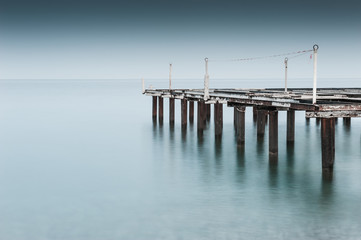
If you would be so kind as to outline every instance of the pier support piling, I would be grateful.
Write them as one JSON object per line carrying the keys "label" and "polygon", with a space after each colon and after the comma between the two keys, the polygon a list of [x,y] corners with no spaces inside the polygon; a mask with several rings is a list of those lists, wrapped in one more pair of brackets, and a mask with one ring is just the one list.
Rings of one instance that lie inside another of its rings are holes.
{"label": "pier support piling", "polygon": [[157,115],[157,98],[158,97],[154,96],[152,98],[153,102],[152,100],[152,115],[153,121],[156,121]]}
{"label": "pier support piling", "polygon": [[223,124],[223,105],[219,103],[215,103],[214,105],[215,123],[215,137],[217,138],[221,138],[222,134]]}
{"label": "pier support piling", "polygon": [[269,154],[271,156],[278,156],[278,111],[276,110],[272,110],[270,111],[269,112]]}
{"label": "pier support piling", "polygon": [[198,101],[197,104],[197,131],[199,135],[202,135],[203,133],[204,125],[203,116],[202,118],[203,114],[203,105],[201,101]]}
{"label": "pier support piling", "polygon": [[189,121],[192,125],[194,121],[194,101],[189,101]]}
{"label": "pier support piling", "polygon": [[236,111],[236,117],[237,141],[237,145],[239,146],[243,146],[245,143],[245,107],[235,107]]}
{"label": "pier support piling", "polygon": [[258,110],[257,112],[257,107],[255,106],[253,106],[253,121],[256,122],[257,122],[257,114]]}
{"label": "pier support piling", "polygon": [[350,126],[351,124],[351,118],[349,117],[343,117],[343,124],[346,126]]}
{"label": "pier support piling", "polygon": [[181,123],[182,129],[186,129],[187,125],[187,101],[186,99],[182,99],[181,102]]}
{"label": "pier support piling", "polygon": [[211,105],[209,104],[205,104],[206,108],[206,119],[209,123],[211,116]]}
{"label": "pier support piling", "polygon": [[257,135],[258,139],[263,139],[265,131],[266,113],[266,111],[264,110],[257,110]]}
{"label": "pier support piling", "polygon": [[334,163],[335,155],[335,122],[334,118],[322,118],[321,121],[321,133],[322,155],[322,169],[324,173],[332,172]]}
{"label": "pier support piling", "polygon": [[163,109],[163,105],[164,101],[163,97],[159,97],[158,102],[159,100],[159,110],[158,108],[159,112],[158,110],[159,123],[162,124],[163,124],[163,111],[164,113]]}
{"label": "pier support piling", "polygon": [[175,109],[174,98],[169,98],[169,120],[170,126],[174,126],[175,116]]}
{"label": "pier support piling", "polygon": [[291,109],[287,111],[287,143],[294,143],[295,133],[295,111]]}

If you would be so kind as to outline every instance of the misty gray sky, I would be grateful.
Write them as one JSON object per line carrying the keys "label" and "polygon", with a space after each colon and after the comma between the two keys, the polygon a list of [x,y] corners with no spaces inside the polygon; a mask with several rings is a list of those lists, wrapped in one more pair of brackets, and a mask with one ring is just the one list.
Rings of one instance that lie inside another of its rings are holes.
{"label": "misty gray sky", "polygon": [[[173,62],[173,78],[204,78],[204,58],[217,59],[256,57],[309,49],[316,43],[320,46],[319,53],[319,77],[327,78],[331,77],[340,78],[361,77],[361,5],[356,0],[336,1],[217,1],[213,0],[157,1],[114,1],[110,0],[96,1],[80,1],[0,0],[0,79],[55,79],[67,79],[142,78],[168,78],[168,64]],[[211,78],[283,78],[283,57],[249,62],[210,62],[209,73]],[[289,78],[312,77],[312,61],[308,54],[289,61]]]}

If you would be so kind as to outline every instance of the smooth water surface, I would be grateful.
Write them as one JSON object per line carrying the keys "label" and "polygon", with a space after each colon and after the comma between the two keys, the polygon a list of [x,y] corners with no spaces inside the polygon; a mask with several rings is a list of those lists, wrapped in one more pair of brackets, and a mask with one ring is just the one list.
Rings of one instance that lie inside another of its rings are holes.
{"label": "smooth water surface", "polygon": [[[278,164],[268,160],[268,127],[263,141],[258,142],[256,128],[252,118],[252,108],[246,108],[246,144],[244,149],[237,148],[233,124],[233,109],[224,106],[224,121],[222,142],[216,142],[214,138],[214,126],[212,120],[207,126],[203,138],[197,137],[196,118],[194,125],[188,124],[187,131],[183,134],[180,127],[180,102],[176,100],[176,123],[174,128],[170,128],[168,122],[168,100],[164,101],[164,125],[153,125],[151,115],[151,98],[141,94],[140,80],[5,80],[0,82],[0,240],[30,240],[57,239],[61,240],[166,239],[361,239],[361,120],[352,118],[351,128],[344,126],[341,118],[336,124],[336,159],[333,179],[323,178],[321,169],[320,126],[314,119],[306,122],[303,112],[296,112],[296,137],[294,146],[286,147],[286,113],[279,112],[279,153]],[[261,80],[251,81],[220,80],[212,83],[214,87],[281,87],[282,82]],[[177,87],[202,87],[202,80],[179,82]],[[344,80],[342,86],[358,87],[359,80]],[[321,87],[339,86],[340,81],[320,82]],[[153,87],[167,87],[167,81],[152,81]],[[298,81],[297,87],[311,86],[311,81]]]}

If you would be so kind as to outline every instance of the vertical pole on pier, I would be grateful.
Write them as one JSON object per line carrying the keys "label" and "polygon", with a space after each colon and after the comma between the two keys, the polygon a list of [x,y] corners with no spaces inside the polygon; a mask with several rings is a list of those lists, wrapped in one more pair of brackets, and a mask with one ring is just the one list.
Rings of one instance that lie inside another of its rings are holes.
{"label": "vertical pole on pier", "polygon": [[257,113],[257,135],[258,139],[263,139],[265,130],[266,112],[265,110],[258,110]]}
{"label": "vertical pole on pier", "polygon": [[285,92],[287,92],[287,76],[288,62],[288,58],[286,57],[284,61],[285,65]]}
{"label": "vertical pole on pier", "polygon": [[181,125],[183,130],[186,129],[187,123],[187,101],[186,99],[182,99],[181,102]]}
{"label": "vertical pole on pier", "polygon": [[287,143],[294,143],[295,131],[295,110],[291,109],[290,108],[287,112]]}
{"label": "vertical pole on pier", "polygon": [[194,122],[194,101],[189,101],[189,122],[192,123]]}
{"label": "vertical pole on pier", "polygon": [[223,123],[223,104],[219,103],[215,103],[215,137],[219,139],[222,135]]}
{"label": "vertical pole on pier", "polygon": [[243,106],[239,107],[235,107],[236,111],[236,116],[237,114],[236,120],[236,124],[237,128],[236,133],[237,131],[237,145],[239,146],[243,146],[245,142],[245,109],[247,109]]}
{"label": "vertical pole on pier", "polygon": [[161,124],[163,124],[163,104],[164,100],[163,102],[163,97],[159,97],[159,107],[158,111],[160,112],[158,112],[159,122]]}
{"label": "vertical pole on pier", "polygon": [[197,131],[199,135],[202,135],[203,133],[204,126],[204,122],[202,117],[203,113],[203,109],[202,106],[203,106],[201,101],[198,101],[197,104]]}
{"label": "vertical pole on pier", "polygon": [[152,109],[152,115],[153,121],[156,121],[157,113],[157,97],[155,96],[153,96],[153,99],[152,104],[153,102]]}
{"label": "vertical pole on pier", "polygon": [[175,105],[174,101],[175,102],[174,98],[169,98],[169,120],[170,126],[174,126],[175,114]]}
{"label": "vertical pole on pier", "polygon": [[142,92],[144,95],[145,91],[145,87],[144,78],[142,78]]}
{"label": "vertical pole on pier", "polygon": [[335,156],[335,123],[334,118],[322,118],[321,121],[321,133],[322,155],[322,169],[324,173],[332,172]]}
{"label": "vertical pole on pier", "polygon": [[172,64],[170,64],[169,73],[169,89],[172,89],[172,84],[170,83],[172,83],[171,79],[172,69]]}
{"label": "vertical pole on pier", "polygon": [[314,57],[313,55],[314,59],[313,58],[314,65],[313,82],[313,104],[317,103],[316,102],[316,98],[317,84],[317,52],[319,48],[319,46],[315,44],[313,47]]}
{"label": "vertical pole on pier", "polygon": [[208,58],[205,58],[205,72],[204,87],[204,99],[205,101],[209,99],[209,82],[208,67]]}
{"label": "vertical pole on pier", "polygon": [[272,110],[270,111],[269,112],[269,154],[271,156],[278,156],[278,111],[276,110]]}

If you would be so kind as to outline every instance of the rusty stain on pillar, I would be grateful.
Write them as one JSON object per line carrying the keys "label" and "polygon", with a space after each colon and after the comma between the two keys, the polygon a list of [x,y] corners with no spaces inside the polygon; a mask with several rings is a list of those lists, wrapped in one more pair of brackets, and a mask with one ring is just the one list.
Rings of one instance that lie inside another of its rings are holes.
{"label": "rusty stain on pillar", "polygon": [[239,146],[243,146],[245,142],[245,109],[247,109],[243,106],[239,107],[235,107],[236,111],[236,118],[237,136],[237,145]]}
{"label": "rusty stain on pillar", "polygon": [[264,110],[258,110],[257,113],[257,136],[260,140],[261,139],[264,137],[265,129],[265,125],[266,111]]}
{"label": "rusty stain on pillar", "polygon": [[272,156],[278,156],[278,111],[276,110],[272,110],[270,111],[269,112],[269,155]]}
{"label": "rusty stain on pillar", "polygon": [[169,122],[171,126],[174,126],[175,116],[175,105],[174,101],[175,102],[174,98],[169,98]]}
{"label": "rusty stain on pillar", "polygon": [[158,99],[159,103],[158,116],[159,114],[158,118],[159,116],[159,123],[162,124],[163,124],[163,104],[164,100],[163,102],[163,97],[159,97]]}
{"label": "rusty stain on pillar", "polygon": [[189,122],[192,124],[194,121],[194,101],[190,101],[189,104]]}
{"label": "rusty stain on pillar", "polygon": [[154,96],[151,98],[153,99],[152,104],[153,102],[152,108],[153,106],[152,111],[152,115],[153,121],[156,121],[157,113],[157,98],[158,97]]}
{"label": "rusty stain on pillar", "polygon": [[295,110],[291,109],[287,111],[287,143],[294,143],[295,131]]}
{"label": "rusty stain on pillar", "polygon": [[181,102],[181,123],[182,129],[185,129],[187,125],[187,101],[186,99],[182,99]]}
{"label": "rusty stain on pillar", "polygon": [[215,106],[217,106],[215,112],[216,117],[215,118],[215,134],[216,138],[220,138],[222,136],[223,122],[223,105],[219,103],[215,103]]}
{"label": "rusty stain on pillar", "polygon": [[323,172],[332,172],[335,158],[335,122],[334,118],[322,118],[321,121],[321,133],[322,155],[322,168]]}

